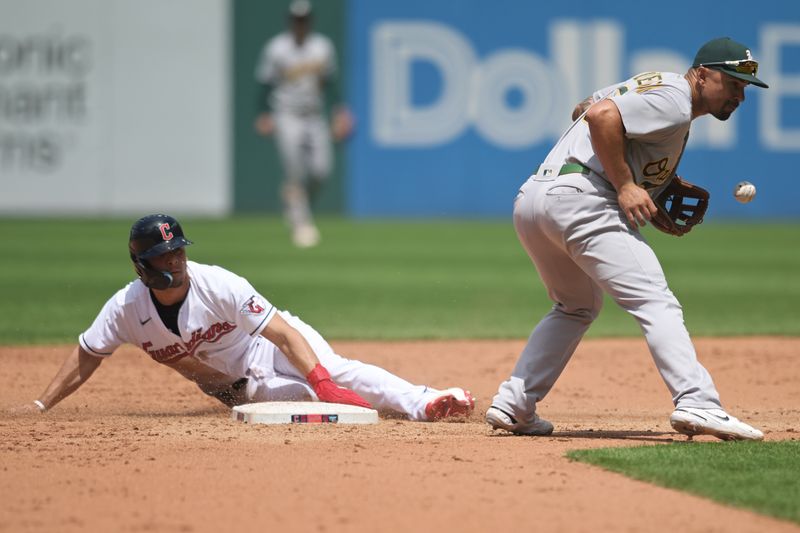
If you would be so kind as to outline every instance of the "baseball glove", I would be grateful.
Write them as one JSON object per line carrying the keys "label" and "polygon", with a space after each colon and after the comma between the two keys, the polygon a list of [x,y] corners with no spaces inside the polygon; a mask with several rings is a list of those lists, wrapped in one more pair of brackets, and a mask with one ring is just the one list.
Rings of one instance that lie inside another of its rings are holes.
{"label": "baseball glove", "polygon": [[689,232],[696,225],[702,222],[708,206],[710,195],[707,190],[682,179],[676,175],[665,189],[656,197],[654,202],[659,212],[651,220],[652,225],[661,231],[676,236],[681,236]]}

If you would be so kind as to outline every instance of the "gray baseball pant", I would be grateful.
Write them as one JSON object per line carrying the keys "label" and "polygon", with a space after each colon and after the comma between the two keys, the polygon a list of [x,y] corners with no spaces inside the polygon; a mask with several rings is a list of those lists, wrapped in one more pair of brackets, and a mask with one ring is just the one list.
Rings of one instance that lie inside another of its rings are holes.
{"label": "gray baseball pant", "polygon": [[640,233],[630,228],[618,206],[616,191],[608,182],[596,175],[567,174],[557,177],[532,176],[521,188],[514,205],[514,224],[520,241],[535,265],[555,305],[533,330],[509,379],[501,384],[492,404],[511,414],[522,424],[533,422],[537,403],[546,396],[562,372],[584,334],[600,312],[604,292],[637,320],[643,332],[655,363],[677,406],[704,408],[721,408],[719,395],[707,370],[699,363],[683,319],[682,308],[669,288],[657,257]]}

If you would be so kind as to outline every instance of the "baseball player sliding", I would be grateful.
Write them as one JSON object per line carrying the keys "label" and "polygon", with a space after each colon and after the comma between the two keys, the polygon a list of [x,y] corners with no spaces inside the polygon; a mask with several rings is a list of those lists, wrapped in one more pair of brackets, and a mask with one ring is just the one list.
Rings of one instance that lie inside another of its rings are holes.
{"label": "baseball player sliding", "polygon": [[129,240],[130,256],[139,277],[109,299],[91,326],[79,338],[79,342],[41,397],[33,403],[42,411],[49,409],[80,387],[103,361],[123,343],[133,344],[148,353],[153,360],[170,367],[197,385],[202,391],[229,406],[252,402],[306,400],[349,404],[405,414],[412,420],[436,421],[448,417],[469,415],[474,407],[474,400],[469,392],[457,387],[441,391],[407,382],[383,369],[339,356],[313,328],[288,312],[278,310],[254,289],[248,281],[220,267],[187,261],[185,247],[191,244],[177,220],[165,214],[144,216],[133,224]]}
{"label": "baseball player sliding", "polygon": [[[312,13],[311,4],[306,0],[292,0],[289,9],[289,30],[270,39],[264,47],[255,73],[256,79],[263,87],[261,102],[264,107],[256,122],[256,131],[265,136],[274,135],[285,173],[282,194],[286,220],[290,227],[294,244],[299,247],[314,247],[321,238],[312,216],[311,207],[315,194],[331,171],[332,163],[331,131],[325,118],[323,90],[327,87],[335,91],[336,56],[334,46],[326,36],[311,31]],[[337,141],[346,138],[352,130],[352,117],[346,105],[338,104],[334,110],[332,129],[333,136]]]}
{"label": "baseball player sliding", "polygon": [[[673,428],[686,435],[707,434],[723,439],[761,440],[764,434],[725,412],[710,374],[698,361],[683,319],[681,306],[669,288],[657,257],[637,229],[659,216],[654,201],[673,179],[687,140],[692,119],[708,114],[725,121],[745,99],[745,86],[769,87],[756,77],[758,65],[747,47],[726,37],[703,44],[687,74],[648,72],[597,92],[577,107],[570,126],[538,169],[521,188],[514,205],[514,223],[519,239],[536,267],[555,305],[534,329],[510,378],[501,384],[485,419],[491,426],[519,434],[544,435],[553,432],[553,424],[536,416],[536,405],[551,390],[582,337],[600,311],[604,292],[638,321],[658,369],[671,394],[675,407],[670,419]],[[685,222],[686,216],[678,213],[674,222]]]}

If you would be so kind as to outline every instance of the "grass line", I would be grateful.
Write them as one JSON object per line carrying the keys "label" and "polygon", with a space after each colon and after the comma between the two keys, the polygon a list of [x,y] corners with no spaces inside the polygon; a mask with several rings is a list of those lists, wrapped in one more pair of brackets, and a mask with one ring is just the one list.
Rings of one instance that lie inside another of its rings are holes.
{"label": "grass line", "polygon": [[[221,265],[247,278],[271,302],[304,318],[330,339],[524,338],[552,305],[533,266],[519,244],[510,221],[358,221],[336,218],[320,219],[323,243],[312,250],[293,249],[281,219],[266,217],[237,217],[223,220],[181,219],[188,237],[196,242],[188,250],[190,259]],[[71,342],[90,324],[105,301],[135,276],[126,250],[131,219],[0,219],[0,344]],[[796,240],[800,224],[706,224],[679,240],[645,228],[645,234],[660,258],[671,287],[683,305],[687,325],[692,335],[800,335],[800,276],[800,250],[786,244]],[[637,323],[609,300],[587,335],[595,337],[641,336]]]}
{"label": "grass line", "polygon": [[743,508],[800,524],[800,484],[797,477],[800,470],[800,441],[795,441],[771,442],[676,443],[668,445],[571,451],[566,455],[571,459],[595,465],[639,480],[701,496],[725,504]]}

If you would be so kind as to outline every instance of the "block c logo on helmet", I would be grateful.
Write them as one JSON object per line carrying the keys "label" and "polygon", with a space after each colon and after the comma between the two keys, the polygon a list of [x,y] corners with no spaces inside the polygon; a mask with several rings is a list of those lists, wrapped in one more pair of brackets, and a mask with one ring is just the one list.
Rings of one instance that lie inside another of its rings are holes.
{"label": "block c logo on helmet", "polygon": [[168,241],[172,239],[174,235],[173,234],[170,230],[170,224],[168,223],[163,223],[159,225],[159,229],[161,233],[162,237],[164,241]]}

